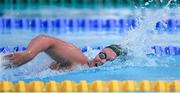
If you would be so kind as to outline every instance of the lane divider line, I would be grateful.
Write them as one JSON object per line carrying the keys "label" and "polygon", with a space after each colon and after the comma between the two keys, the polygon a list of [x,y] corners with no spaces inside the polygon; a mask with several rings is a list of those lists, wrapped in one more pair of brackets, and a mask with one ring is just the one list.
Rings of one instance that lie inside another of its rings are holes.
{"label": "lane divider line", "polygon": [[124,92],[180,92],[180,82],[179,80],[175,80],[171,82],[164,81],[162,80],[158,80],[153,82],[148,80],[144,80],[139,82],[137,82],[133,80],[120,81],[116,80],[105,81],[99,80],[94,81],[90,83],[84,80],[82,80],[78,83],[70,80],[65,80],[61,82],[52,81],[46,82],[46,83],[42,81],[32,81],[28,83],[26,83],[23,81],[19,81],[18,83],[14,84],[12,82],[8,81],[1,81],[0,84],[0,92],[121,92],[119,91]]}

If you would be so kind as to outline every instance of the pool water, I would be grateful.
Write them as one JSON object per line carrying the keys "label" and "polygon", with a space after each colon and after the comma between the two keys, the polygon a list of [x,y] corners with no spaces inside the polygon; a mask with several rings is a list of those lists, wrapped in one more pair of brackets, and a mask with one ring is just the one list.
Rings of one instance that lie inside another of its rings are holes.
{"label": "pool water", "polygon": [[[5,29],[1,31],[0,38],[0,47],[7,47],[12,48],[16,46],[26,46],[31,39],[40,34],[44,34],[48,35],[70,42],[74,44],[80,48],[86,47],[88,49],[84,53],[90,60],[101,50],[92,48],[94,47],[101,46],[103,47],[114,43],[119,44],[129,50],[128,56],[128,60],[122,62],[120,57],[113,61],[105,63],[103,66],[90,68],[86,66],[77,66],[76,70],[70,71],[57,71],[51,70],[47,67],[53,60],[43,53],[40,54],[34,59],[30,62],[20,67],[16,68],[8,69],[4,69],[2,64],[0,70],[0,81],[5,80],[9,80],[13,82],[16,82],[23,79],[26,83],[32,80],[41,80],[45,82],[52,80],[59,81],[68,80],[72,80],[78,82],[81,80],[86,80],[89,82],[96,80],[103,80],[108,81],[113,79],[118,80],[134,80],[138,81],[145,80],[151,80],[153,81],[158,80],[162,80],[171,81],[176,79],[179,80],[180,78],[180,61],[179,63],[180,57],[179,55],[168,55],[164,53],[155,53],[151,46],[160,46],[164,47],[169,46],[174,46],[179,47],[180,45],[179,29],[176,29],[176,32],[170,33],[166,30],[160,33],[159,34],[155,28],[156,24],[158,21],[164,22],[164,20],[172,18],[173,19],[179,20],[180,12],[179,8],[173,10],[168,8],[166,9],[160,9],[156,11],[152,10],[137,10],[138,13],[130,13],[132,17],[138,21],[138,25],[136,28],[132,28],[125,32],[121,33],[116,32],[112,33],[114,30],[108,31],[89,31],[81,32],[77,31],[57,34],[48,32],[49,33],[41,32],[34,32],[30,29]],[[111,10],[105,12],[109,14],[106,18],[119,18],[120,16],[111,12],[118,10]],[[101,10],[96,10],[96,12],[92,11],[87,12],[94,14],[96,19],[100,17],[95,14]],[[82,10],[75,10],[83,14]],[[1,63],[6,62],[1,58]],[[1,57],[7,53],[1,53]],[[143,12],[143,14],[137,14]]]}

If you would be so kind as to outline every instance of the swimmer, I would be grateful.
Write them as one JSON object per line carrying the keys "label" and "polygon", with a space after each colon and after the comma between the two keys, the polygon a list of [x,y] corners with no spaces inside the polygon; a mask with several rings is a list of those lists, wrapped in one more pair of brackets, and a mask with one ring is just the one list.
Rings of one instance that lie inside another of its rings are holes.
{"label": "swimmer", "polygon": [[97,54],[93,60],[88,60],[86,56],[81,52],[81,50],[74,45],[70,43],[58,39],[50,36],[42,35],[40,35],[31,40],[26,50],[21,52],[16,52],[12,54],[6,55],[5,54],[4,58],[9,60],[12,65],[13,63],[13,67],[18,67],[32,60],[38,53],[43,52],[44,52],[52,58],[55,62],[52,62],[48,67],[54,70],[69,69],[70,69],[77,64],[83,65],[87,65],[90,67],[96,67],[104,64],[105,62],[113,60],[118,56],[126,56],[127,54],[127,52],[122,48],[118,45],[113,44],[113,45],[108,46],[103,49]]}

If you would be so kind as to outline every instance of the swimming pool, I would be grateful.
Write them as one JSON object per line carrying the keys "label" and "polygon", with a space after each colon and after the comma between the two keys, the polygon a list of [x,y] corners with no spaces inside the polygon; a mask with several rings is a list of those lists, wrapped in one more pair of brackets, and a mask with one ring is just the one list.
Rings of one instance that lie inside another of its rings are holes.
{"label": "swimming pool", "polygon": [[[39,55],[32,61],[26,64],[21,67],[12,69],[6,69],[1,68],[0,73],[0,81],[5,80],[16,82],[20,80],[24,80],[25,82],[29,82],[33,80],[41,80],[45,82],[52,80],[58,81],[59,82],[65,80],[72,80],[78,82],[81,80],[86,80],[89,82],[96,80],[103,80],[108,81],[113,79],[116,80],[133,80],[140,81],[145,79],[153,81],[160,80],[172,81],[173,80],[180,80],[180,73],[179,75],[180,68],[180,64],[179,62],[180,58],[179,54],[180,48],[180,41],[179,33],[180,29],[179,18],[180,14],[179,8],[173,9],[166,8],[168,9],[159,9],[155,10],[147,9],[142,9],[133,10],[133,12],[129,10],[124,10],[120,13],[117,11],[122,11],[117,9],[107,10],[67,10],[71,12],[64,14],[59,14],[59,16],[54,18],[66,19],[70,19],[75,20],[79,18],[82,18],[86,20],[91,19],[97,19],[97,23],[107,19],[124,20],[128,19],[132,19],[136,20],[136,27],[131,27],[127,28],[125,24],[122,28],[126,30],[124,30],[115,27],[111,27],[107,30],[98,26],[97,28],[93,28],[88,26],[82,29],[75,27],[71,30],[68,26],[60,30],[50,28],[50,29],[39,28],[39,26],[32,28],[23,27],[19,29],[15,27],[5,28],[1,28],[0,41],[1,42],[0,47],[5,49],[1,54],[2,56],[6,52],[18,50],[23,50],[22,48],[27,46],[28,42],[34,37],[40,34],[44,34],[56,37],[75,44],[84,51],[84,54],[89,57],[89,59],[93,58],[100,50],[98,50],[105,46],[114,43],[120,44],[130,50],[129,55],[129,59],[125,62],[121,62],[120,58],[113,61],[114,62],[109,62],[100,67],[88,68],[84,66],[78,66],[76,70],[72,71],[54,71],[50,70],[47,66],[53,60],[43,53]],[[12,14],[5,13],[1,18],[8,18],[12,20],[16,18],[21,18],[23,15],[17,15],[12,12]],[[27,15],[24,15],[26,19],[54,19],[51,17],[45,17],[40,16],[37,18],[31,17],[27,18],[28,13]],[[172,26],[168,27],[169,18],[176,21]],[[160,30],[156,29],[157,23],[162,22]],[[47,14],[47,9],[45,12],[43,9],[39,12]],[[60,11],[67,11],[65,8]],[[74,17],[71,16],[73,13]],[[104,18],[101,17],[103,14]]]}

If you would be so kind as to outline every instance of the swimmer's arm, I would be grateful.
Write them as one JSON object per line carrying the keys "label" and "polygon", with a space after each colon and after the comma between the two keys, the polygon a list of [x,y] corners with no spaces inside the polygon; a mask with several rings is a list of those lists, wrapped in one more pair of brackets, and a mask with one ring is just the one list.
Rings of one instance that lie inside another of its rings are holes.
{"label": "swimmer's arm", "polygon": [[[17,67],[22,65],[28,62],[34,58],[39,52],[45,51],[45,52],[49,50],[51,51],[55,46],[59,44],[63,45],[64,41],[60,40],[57,39],[49,36],[41,35],[31,40],[31,42],[30,42],[26,51],[13,53],[14,54],[5,55],[4,58],[9,60],[10,61],[12,65],[15,65],[12,67]],[[55,52],[57,51],[53,51],[51,52]]]}
{"label": "swimmer's arm", "polygon": [[46,51],[54,47],[57,43],[58,41],[58,45],[60,43],[64,43],[64,41],[60,40],[57,39],[52,37],[43,35],[40,35],[36,37],[37,38],[32,39],[28,46],[27,50],[26,51],[27,55],[28,54],[33,58],[39,53],[45,51]]}

